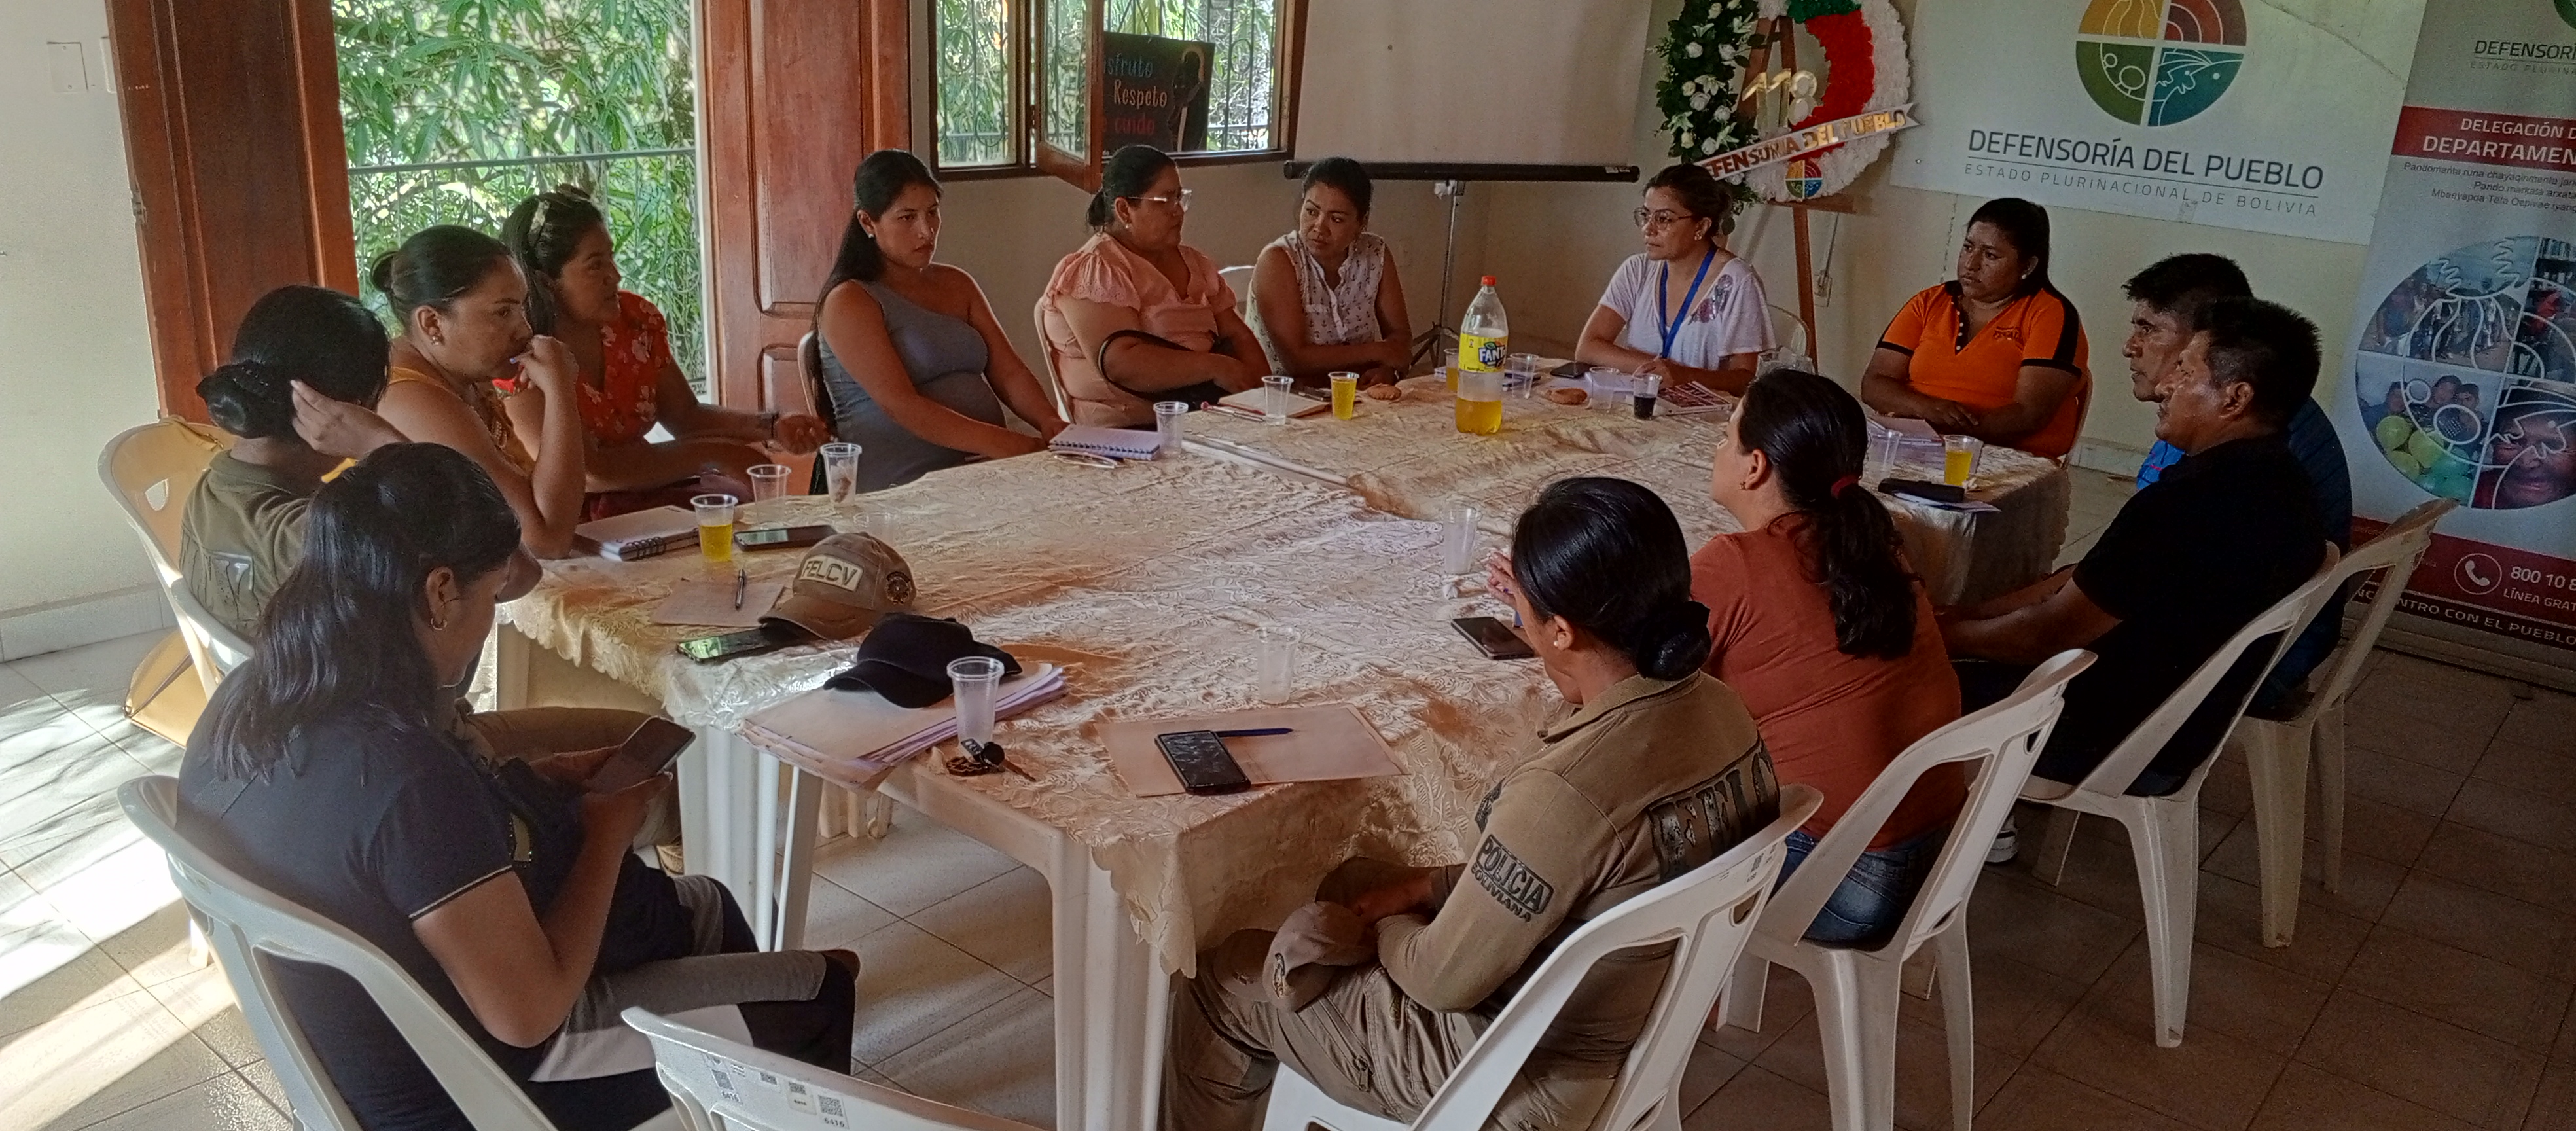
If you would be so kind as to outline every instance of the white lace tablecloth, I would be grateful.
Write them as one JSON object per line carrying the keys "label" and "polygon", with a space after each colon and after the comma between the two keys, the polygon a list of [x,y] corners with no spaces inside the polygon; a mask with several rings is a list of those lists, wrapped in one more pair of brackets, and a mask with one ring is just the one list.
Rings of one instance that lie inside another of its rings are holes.
{"label": "white lace tablecloth", "polygon": [[[1198,456],[1090,470],[1039,456],[967,466],[866,498],[915,572],[920,612],[963,619],[980,638],[1068,668],[1069,693],[997,728],[1012,760],[1037,777],[920,775],[938,788],[974,790],[1073,836],[1111,876],[1142,937],[1167,971],[1191,973],[1197,948],[1245,926],[1276,925],[1337,862],[1356,854],[1428,864],[1461,859],[1475,806],[1492,777],[1528,751],[1553,698],[1534,664],[1487,661],[1446,623],[1475,605],[1441,598],[1438,526],[1375,511],[1348,491]],[[1095,737],[1099,723],[1120,718],[1170,718],[1253,707],[1254,631],[1267,622],[1300,629],[1296,703],[1351,702],[1381,731],[1404,772],[1401,776],[1261,788],[1226,797],[1132,797],[1114,775]],[[706,666],[676,655],[675,643],[710,630],[650,624],[650,612],[675,583],[711,575],[694,554],[626,563],[587,559],[552,564],[544,584],[508,609],[513,624],[540,645],[657,699],[680,722],[729,726],[776,699],[814,686],[848,664],[854,644],[813,645]],[[783,551],[739,556],[755,579],[786,579],[801,555]],[[800,497],[755,521],[829,521],[828,503]]]}
{"label": "white lace tablecloth", "polygon": [[[1499,532],[1551,481],[1575,475],[1606,475],[1634,480],[1653,488],[1672,506],[1691,545],[1741,527],[1710,498],[1709,477],[1726,416],[1722,413],[1638,420],[1625,408],[1561,406],[1543,398],[1506,397],[1503,430],[1493,437],[1466,436],[1455,429],[1453,397],[1439,375],[1405,380],[1400,401],[1361,399],[1352,421],[1319,414],[1276,425],[1214,413],[1192,413],[1184,423],[1187,437],[1217,452],[1255,459],[1348,485],[1374,506],[1398,515],[1435,520],[1462,502],[1480,506],[1487,529]],[[1887,495],[1911,557],[1938,605],[1972,603],[2000,595],[2048,573],[2064,540],[2072,484],[2058,463],[2017,450],[1988,448],[1970,498],[1999,508],[1993,513],[1962,513]],[[1938,467],[1898,468],[1906,477],[1938,479]],[[1873,485],[1890,471],[1873,463],[1864,477]]]}

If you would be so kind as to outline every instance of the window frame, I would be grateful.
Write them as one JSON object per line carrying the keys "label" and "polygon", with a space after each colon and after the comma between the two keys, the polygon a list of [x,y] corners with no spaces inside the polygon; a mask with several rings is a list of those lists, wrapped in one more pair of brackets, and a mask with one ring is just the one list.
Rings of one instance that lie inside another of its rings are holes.
{"label": "window frame", "polygon": [[[920,0],[923,30],[920,71],[925,81],[915,149],[943,182],[1051,177],[1096,192],[1101,168],[1101,38],[1106,11],[1106,0],[1002,0],[1007,27],[1008,120],[1004,126],[1011,139],[1007,160],[990,164],[948,165],[939,158],[939,61],[937,0]],[[1088,161],[1076,160],[1046,144],[1040,133],[1040,84],[1038,77],[1037,29],[1045,6],[1051,3],[1081,3],[1088,10]],[[1276,162],[1291,158],[1297,118],[1306,30],[1307,0],[1278,0],[1278,28],[1272,56],[1281,63],[1274,85],[1272,146],[1261,149],[1172,154],[1175,164],[1183,168]]]}

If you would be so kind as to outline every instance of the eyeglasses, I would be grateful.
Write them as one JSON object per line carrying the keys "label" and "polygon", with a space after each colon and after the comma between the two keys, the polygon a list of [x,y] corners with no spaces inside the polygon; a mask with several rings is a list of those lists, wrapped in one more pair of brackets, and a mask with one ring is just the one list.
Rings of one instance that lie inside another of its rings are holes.
{"label": "eyeglasses", "polygon": [[1183,214],[1189,211],[1194,190],[1185,188],[1175,197],[1140,196],[1128,198],[1136,200],[1177,207]]}
{"label": "eyeglasses", "polygon": [[1641,229],[1659,229],[1676,223],[1698,219],[1694,214],[1665,210],[1650,210],[1640,207],[1632,212],[1632,222]]}

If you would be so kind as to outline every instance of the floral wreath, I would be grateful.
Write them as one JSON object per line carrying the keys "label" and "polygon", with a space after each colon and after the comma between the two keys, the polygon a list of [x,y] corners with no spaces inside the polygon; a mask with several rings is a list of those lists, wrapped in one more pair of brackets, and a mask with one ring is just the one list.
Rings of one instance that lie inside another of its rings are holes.
{"label": "floral wreath", "polygon": [[[1757,48],[1773,45],[1769,21],[1782,15],[1803,27],[1824,49],[1826,81],[1822,92],[1790,81],[1792,128],[1801,128],[1865,112],[1902,106],[1908,99],[1910,72],[1902,25],[1888,0],[1707,0],[1687,0],[1656,50],[1667,61],[1656,103],[1673,141],[1672,156],[1699,161],[1762,140],[1744,107],[1745,69]],[[1742,200],[1796,201],[1840,192],[1886,149],[1888,136],[1880,133],[1787,162],[1755,169],[1724,183]]]}

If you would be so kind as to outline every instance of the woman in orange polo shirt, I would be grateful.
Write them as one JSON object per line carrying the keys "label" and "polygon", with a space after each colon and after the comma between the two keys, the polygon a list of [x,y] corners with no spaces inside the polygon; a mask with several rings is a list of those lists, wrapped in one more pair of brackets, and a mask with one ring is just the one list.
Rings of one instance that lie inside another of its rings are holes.
{"label": "woman in orange polo shirt", "polygon": [[1957,260],[1957,279],[1916,293],[1889,324],[1864,375],[1861,398],[1872,408],[1889,416],[1920,418],[1946,434],[1964,434],[2049,457],[2062,457],[2072,450],[2089,398],[2088,344],[2074,305],[2048,281],[2049,222],[2042,207],[2017,197],[1987,201],[1972,217]]}

